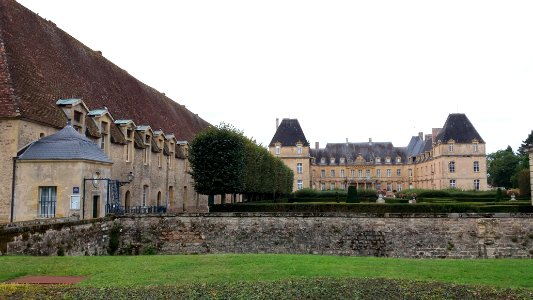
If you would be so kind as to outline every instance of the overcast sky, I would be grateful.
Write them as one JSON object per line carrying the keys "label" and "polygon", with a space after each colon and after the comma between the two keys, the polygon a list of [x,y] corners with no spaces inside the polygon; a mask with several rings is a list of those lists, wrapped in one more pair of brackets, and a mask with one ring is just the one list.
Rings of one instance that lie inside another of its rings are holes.
{"label": "overcast sky", "polygon": [[432,127],[442,127],[449,113],[465,112],[487,144],[487,151],[492,152],[511,145],[515,150],[533,129],[533,1],[397,1],[298,1],[284,0],[254,1],[250,0],[176,1],[126,1],[18,0],[25,6],[47,19],[92,49],[102,51],[104,56],[143,82],[157,89],[211,123],[229,122],[266,146],[274,135],[276,118],[298,118],[310,143],[344,142],[347,137],[351,142],[390,141],[396,146],[406,146],[410,138],[419,132],[430,133]]}

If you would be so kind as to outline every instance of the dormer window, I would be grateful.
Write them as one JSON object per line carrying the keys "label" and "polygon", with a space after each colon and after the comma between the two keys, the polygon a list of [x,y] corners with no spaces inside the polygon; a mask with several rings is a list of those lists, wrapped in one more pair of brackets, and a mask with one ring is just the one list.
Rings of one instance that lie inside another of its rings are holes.
{"label": "dormer window", "polygon": [[376,157],[375,160],[376,163],[381,163],[381,158],[380,157]]}
{"label": "dormer window", "polygon": [[342,157],[340,159],[340,164],[344,164],[345,163],[345,159],[346,158]]}
{"label": "dormer window", "polygon": [[335,158],[333,157],[331,158],[330,159],[330,164],[335,164]]}
{"label": "dormer window", "polygon": [[321,164],[325,164],[325,159],[323,156],[320,161]]}
{"label": "dormer window", "polygon": [[303,145],[300,143],[299,143],[296,145],[297,149],[297,154],[301,155],[303,151]]}
{"label": "dormer window", "polygon": [[150,143],[150,135],[145,135],[145,143],[148,144]]}
{"label": "dormer window", "polygon": [[391,161],[391,157],[387,156],[386,159],[386,163],[390,163]]}
{"label": "dormer window", "polygon": [[132,139],[133,137],[133,130],[129,129],[127,129],[127,134],[126,134],[128,139]]}
{"label": "dormer window", "polygon": [[281,144],[277,143],[275,146],[275,153],[276,155],[280,155],[281,153]]}
{"label": "dormer window", "polygon": [[449,149],[449,152],[453,152],[454,150],[454,144],[452,143],[448,145]]}
{"label": "dormer window", "polygon": [[397,156],[399,157],[396,157],[396,163],[401,163],[401,157]]}
{"label": "dormer window", "polygon": [[473,152],[478,152],[478,143],[477,142],[473,144]]}
{"label": "dormer window", "polygon": [[101,149],[105,149],[106,148],[106,144],[109,130],[108,128],[109,124],[106,122],[102,121],[101,124],[101,145],[100,143]]}
{"label": "dormer window", "polygon": [[74,121],[78,123],[82,123],[82,115],[84,115],[80,112],[75,110],[74,112],[74,116],[73,117]]}

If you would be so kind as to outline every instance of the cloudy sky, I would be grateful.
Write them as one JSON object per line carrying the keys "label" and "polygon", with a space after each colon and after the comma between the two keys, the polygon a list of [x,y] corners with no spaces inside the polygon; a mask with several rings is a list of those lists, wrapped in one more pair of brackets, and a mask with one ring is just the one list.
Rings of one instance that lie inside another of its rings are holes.
{"label": "cloudy sky", "polygon": [[411,136],[443,125],[449,113],[465,112],[486,142],[489,153],[511,145],[515,150],[533,129],[533,1],[427,1],[348,1],[280,0],[258,1],[247,0],[143,1],[125,1],[18,0],[25,6],[54,23],[92,49],[102,51],[104,56],[137,78],[182,104],[212,124],[230,123],[266,146],[275,132],[275,118],[298,118],[310,143],[356,141],[391,141],[397,146],[406,146]]}

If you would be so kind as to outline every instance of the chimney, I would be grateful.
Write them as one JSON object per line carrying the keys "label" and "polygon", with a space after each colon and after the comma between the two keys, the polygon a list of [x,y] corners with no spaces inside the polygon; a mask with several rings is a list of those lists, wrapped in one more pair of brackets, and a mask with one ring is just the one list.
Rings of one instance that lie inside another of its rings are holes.
{"label": "chimney", "polygon": [[372,146],[372,138],[369,138],[369,146]]}
{"label": "chimney", "polygon": [[432,140],[432,134],[426,134],[425,137],[426,142],[427,141]]}
{"label": "chimney", "polygon": [[419,132],[418,135],[419,138],[423,140],[423,136],[424,138],[423,133],[424,132]]}
{"label": "chimney", "polygon": [[278,129],[279,125],[279,118],[276,118],[276,131]]}
{"label": "chimney", "polygon": [[319,142],[315,142],[315,149],[318,150],[319,148]]}
{"label": "chimney", "polygon": [[432,138],[434,143],[435,141],[435,140],[437,136],[440,132],[443,129],[441,128],[432,128]]}
{"label": "chimney", "polygon": [[350,143],[349,142],[348,138],[346,138],[346,144]]}

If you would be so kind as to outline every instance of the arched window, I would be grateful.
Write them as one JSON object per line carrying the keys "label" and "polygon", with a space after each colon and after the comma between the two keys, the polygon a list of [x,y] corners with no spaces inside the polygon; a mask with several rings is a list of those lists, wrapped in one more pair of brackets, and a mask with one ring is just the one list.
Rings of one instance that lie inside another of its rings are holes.
{"label": "arched window", "polygon": [[143,188],[142,202],[142,206],[146,206],[148,201],[149,186],[148,185],[144,185]]}
{"label": "arched window", "polygon": [[155,205],[160,206],[161,206],[161,191],[159,191],[157,195],[157,204]]}
{"label": "arched window", "polygon": [[448,167],[449,167],[449,171],[450,173],[454,173],[455,171],[455,163],[454,161],[450,161]]}

